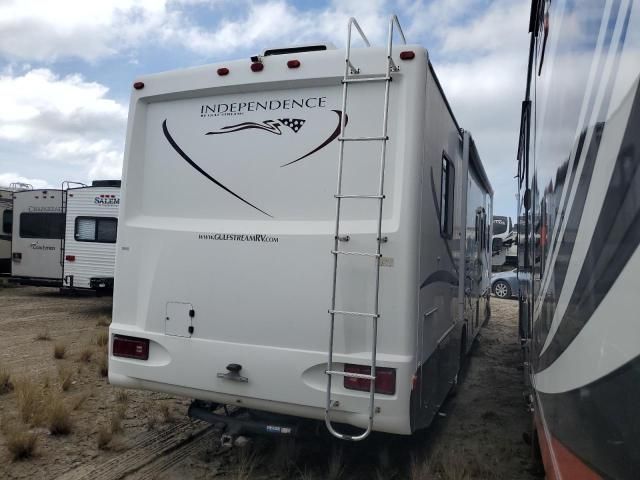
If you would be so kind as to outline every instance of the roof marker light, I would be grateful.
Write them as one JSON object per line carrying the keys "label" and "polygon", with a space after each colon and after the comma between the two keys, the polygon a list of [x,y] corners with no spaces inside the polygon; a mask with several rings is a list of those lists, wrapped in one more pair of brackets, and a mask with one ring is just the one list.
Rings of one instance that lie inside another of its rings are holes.
{"label": "roof marker light", "polygon": [[133,84],[134,89],[135,89],[139,90],[144,88],[145,84],[142,82],[138,81]]}
{"label": "roof marker light", "polygon": [[72,262],[75,261],[76,258],[75,255],[66,255],[65,258],[65,260]]}
{"label": "roof marker light", "polygon": [[400,59],[403,60],[410,60],[415,58],[415,52],[411,51],[404,51],[400,53]]}
{"label": "roof marker light", "polygon": [[217,74],[220,76],[225,76],[229,74],[229,69],[225,67],[223,67],[217,69]]}
{"label": "roof marker light", "polygon": [[287,63],[288,68],[299,68],[301,64],[299,60],[293,59],[294,60],[289,60]]}
{"label": "roof marker light", "polygon": [[254,72],[259,72],[263,70],[264,66],[264,64],[260,62],[255,62],[251,64],[251,70]]}

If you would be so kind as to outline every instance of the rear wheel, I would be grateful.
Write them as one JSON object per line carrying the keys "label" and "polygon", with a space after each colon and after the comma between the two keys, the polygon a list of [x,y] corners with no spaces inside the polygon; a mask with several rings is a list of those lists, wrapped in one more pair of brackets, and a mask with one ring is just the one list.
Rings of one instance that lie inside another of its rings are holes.
{"label": "rear wheel", "polygon": [[511,289],[509,285],[506,281],[499,280],[494,283],[493,288],[493,292],[496,297],[501,298],[510,298],[512,294]]}

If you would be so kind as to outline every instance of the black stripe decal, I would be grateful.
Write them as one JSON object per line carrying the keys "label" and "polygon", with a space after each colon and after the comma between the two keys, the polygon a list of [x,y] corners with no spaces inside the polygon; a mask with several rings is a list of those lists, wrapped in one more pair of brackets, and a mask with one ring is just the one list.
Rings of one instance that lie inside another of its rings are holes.
{"label": "black stripe decal", "polygon": [[[283,167],[288,166],[297,162],[309,156],[323,148],[337,138],[340,133],[341,128],[342,112],[339,110],[331,110],[336,113],[338,117],[338,123],[336,128],[333,132],[323,143],[306,154],[294,160],[284,164],[280,166]],[[345,128],[348,122],[348,117],[345,113]]]}
{"label": "black stripe decal", "polygon": [[270,214],[254,205],[237,194],[221,183],[210,175],[191,159],[179,146],[172,137],[168,130],[167,124],[167,120],[165,119],[162,124],[163,132],[167,140],[177,153],[189,164],[201,174],[222,189],[256,210],[268,216],[274,218]]}
{"label": "black stripe decal", "polygon": [[611,179],[589,248],[565,314],[548,348],[539,360],[537,367],[538,372],[551,365],[564,351],[582,329],[613,285],[628,261],[640,244],[640,154],[640,140],[637,135],[640,130],[640,87],[636,91],[633,105]]}

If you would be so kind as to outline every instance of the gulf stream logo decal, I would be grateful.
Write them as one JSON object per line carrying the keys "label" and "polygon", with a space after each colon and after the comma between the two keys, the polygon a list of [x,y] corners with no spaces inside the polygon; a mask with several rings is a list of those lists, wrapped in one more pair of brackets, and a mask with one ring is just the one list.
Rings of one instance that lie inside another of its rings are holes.
{"label": "gulf stream logo decal", "polygon": [[[296,118],[283,118],[279,119],[266,120],[262,122],[243,122],[222,127],[218,130],[206,132],[205,135],[211,135],[232,134],[243,131],[250,130],[254,130],[256,135],[265,132],[277,135],[282,135],[284,130],[281,127],[286,127],[296,134],[300,131],[307,120]],[[162,123],[162,129],[165,137],[174,150],[190,165],[197,171],[220,188],[244,203],[249,206],[267,216],[272,217],[274,216],[260,208],[233,191],[227,186],[221,183],[199,165],[179,146],[170,133],[167,123],[167,118]],[[286,167],[298,162],[306,158],[325,147],[337,138],[341,131],[342,113],[340,110],[332,110],[336,115],[336,126],[329,136],[321,143],[303,155],[288,162],[281,165],[280,167]],[[348,122],[348,118],[345,114],[344,122],[345,127]]]}

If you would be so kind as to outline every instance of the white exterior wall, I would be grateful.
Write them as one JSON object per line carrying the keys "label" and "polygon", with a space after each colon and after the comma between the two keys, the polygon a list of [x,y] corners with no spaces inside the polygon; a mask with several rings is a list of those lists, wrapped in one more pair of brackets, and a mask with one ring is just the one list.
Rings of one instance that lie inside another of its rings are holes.
{"label": "white exterior wall", "polygon": [[[150,338],[150,360],[140,361],[110,356],[109,376],[111,384],[162,391],[253,408],[320,419],[324,413],[332,265],[338,144],[336,140],[294,164],[285,165],[324,141],[338,124],[344,66],[343,50],[266,57],[264,72],[252,73],[246,60],[144,77],[145,89],[132,91],[123,174],[123,194],[118,237],[112,333]],[[396,395],[376,395],[376,430],[405,434],[411,431],[409,411],[412,380],[416,367],[416,324],[420,278],[418,270],[419,196],[424,148],[424,100],[427,66],[425,49],[414,45],[402,47],[417,52],[414,61],[400,62],[397,49],[393,59],[402,67],[391,83],[389,135],[382,232],[390,240],[383,245],[383,256],[392,258],[392,267],[382,267],[377,365],[397,369]],[[340,258],[337,308],[365,312],[372,308],[375,275],[372,258]],[[384,83],[355,84],[349,94],[347,136],[380,135]],[[376,193],[380,143],[361,142],[346,145],[343,193],[370,194]],[[369,364],[371,325],[364,317],[336,321],[335,359],[338,370],[345,363]],[[377,202],[369,200],[344,201],[342,232],[351,236],[347,250],[374,251]],[[275,100],[283,101],[290,98],[324,98],[322,107],[203,116],[202,106]],[[344,389],[340,379],[334,383],[334,398],[341,403],[334,420],[365,426],[368,393]],[[232,133],[205,135],[244,122],[262,123],[285,118],[306,120],[298,133],[282,125],[280,134],[254,128]],[[386,60],[384,49],[354,50],[352,59],[363,75],[383,73]],[[230,363],[239,363],[250,382],[240,384],[215,377]],[[294,70],[285,67],[288,58],[300,59],[302,67]],[[177,146],[203,171],[198,171],[169,141],[167,131]],[[255,233],[278,241],[246,241]],[[220,65],[231,69],[226,78],[215,75]],[[174,311],[182,304],[185,312],[176,320]],[[196,310],[192,321],[185,316],[189,308]],[[188,324],[194,327],[193,336],[187,333]],[[243,197],[242,201],[220,185]]]}
{"label": "white exterior wall", "polygon": [[[66,221],[64,253],[63,287],[90,288],[90,278],[113,278],[115,269],[116,244],[75,240],[75,223],[77,217],[101,217],[118,218],[120,187],[87,187],[67,190]],[[67,256],[75,256],[75,261],[68,261]],[[73,285],[71,285],[71,276],[73,276]]]}

